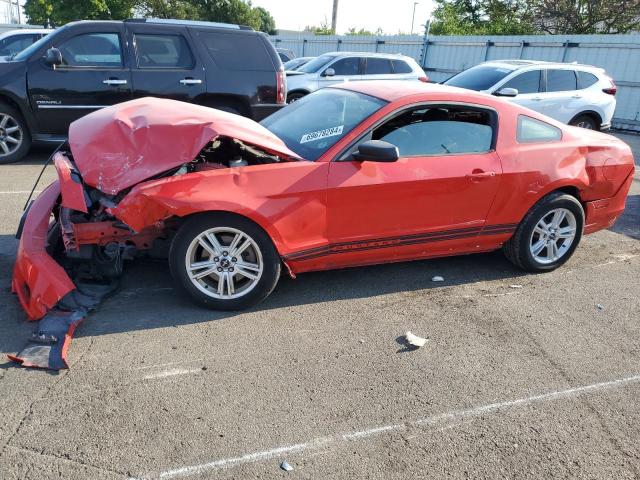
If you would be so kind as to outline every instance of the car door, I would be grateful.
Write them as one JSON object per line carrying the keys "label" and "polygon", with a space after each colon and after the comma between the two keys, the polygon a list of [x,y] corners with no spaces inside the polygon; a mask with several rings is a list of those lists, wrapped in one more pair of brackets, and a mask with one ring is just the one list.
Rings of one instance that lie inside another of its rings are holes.
{"label": "car door", "polygon": [[496,90],[507,88],[513,88],[518,90],[518,95],[512,98],[513,102],[536,111],[542,111],[543,106],[542,77],[542,71],[538,69],[519,73],[499,86]]}
{"label": "car door", "polygon": [[187,28],[173,25],[170,29],[163,25],[157,25],[131,22],[127,24],[127,35],[132,46],[131,55],[133,96],[136,98],[150,96],[169,98],[182,101],[192,102],[200,95],[206,91],[205,69],[197,54]]}
{"label": "car door", "polygon": [[[494,147],[497,128],[497,115],[493,110],[472,106],[450,105],[420,105],[401,112],[370,131],[336,161],[330,164],[328,183],[328,237],[334,252],[327,260],[329,266],[336,266],[388,261],[445,254],[453,250],[473,250],[473,240],[485,225],[485,221],[500,181],[502,168]],[[391,163],[354,160],[351,155],[358,143],[368,139],[383,140],[398,146],[400,159]]]}
{"label": "car door", "polygon": [[68,35],[55,37],[56,43],[50,46],[58,48],[62,55],[62,64],[54,67],[46,64],[40,55],[34,55],[27,66],[27,83],[31,105],[38,123],[38,131],[45,135],[65,136],[71,122],[99,108],[131,99],[131,81],[125,46],[123,26],[115,24],[103,24],[97,32],[92,24],[86,24],[93,27],[93,31],[80,31],[71,28]]}
{"label": "car door", "polygon": [[550,68],[545,71],[546,75],[545,90],[541,96],[542,98],[540,112],[564,123],[568,123],[576,114],[581,112],[584,101],[577,89],[577,78],[574,70],[568,69],[556,69]]}
{"label": "car door", "polygon": [[[359,80],[361,78],[362,66],[362,61],[361,57],[341,57],[336,60],[324,68],[320,74],[318,82],[319,88],[323,88],[328,86],[347,81]],[[333,71],[333,75],[330,75],[331,71]]]}

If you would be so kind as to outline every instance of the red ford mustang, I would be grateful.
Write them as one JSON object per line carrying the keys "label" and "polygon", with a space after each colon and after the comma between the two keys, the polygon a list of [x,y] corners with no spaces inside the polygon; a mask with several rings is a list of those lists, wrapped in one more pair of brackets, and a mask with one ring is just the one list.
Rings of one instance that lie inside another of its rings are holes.
{"label": "red ford mustang", "polygon": [[241,309],[262,300],[274,289],[283,265],[291,276],[307,271],[490,251],[502,247],[508,259],[528,271],[550,271],[568,261],[583,235],[611,226],[623,210],[635,167],[629,146],[611,136],[564,125],[529,110],[487,95],[440,86],[397,82],[348,83],[315,92],[259,123],[229,113],[168,100],[145,98],[102,109],[71,124],[68,143],[53,155],[59,179],[45,189],[26,212],[20,227],[20,244],[12,285],[31,320],[40,318],[74,292],[81,265],[86,275],[105,277],[120,275],[123,261],[142,254],[166,254],[177,285],[201,304],[218,309]]}

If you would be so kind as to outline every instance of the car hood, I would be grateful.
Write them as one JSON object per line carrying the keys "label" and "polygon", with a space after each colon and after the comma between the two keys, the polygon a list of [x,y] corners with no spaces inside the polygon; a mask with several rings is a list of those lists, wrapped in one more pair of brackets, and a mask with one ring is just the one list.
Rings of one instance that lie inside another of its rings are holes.
{"label": "car hood", "polygon": [[282,140],[253,120],[223,111],[173,100],[146,97],[118,104],[98,110],[72,123],[69,130],[69,142],[74,161],[85,183],[108,194],[114,194],[152,177],[193,160],[207,143],[219,136],[227,136],[257,147],[288,160],[300,160],[299,156],[289,149]]}

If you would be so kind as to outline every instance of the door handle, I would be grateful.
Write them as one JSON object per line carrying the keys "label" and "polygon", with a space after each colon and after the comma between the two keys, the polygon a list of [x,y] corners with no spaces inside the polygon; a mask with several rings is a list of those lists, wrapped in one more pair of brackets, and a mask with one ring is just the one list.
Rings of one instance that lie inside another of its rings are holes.
{"label": "door handle", "polygon": [[110,78],[108,79],[103,80],[102,84],[113,85],[125,85],[127,84],[127,80],[123,79]]}
{"label": "door handle", "polygon": [[180,84],[185,85],[192,85],[201,84],[203,80],[199,79],[189,78],[184,78],[179,81]]}
{"label": "door handle", "polygon": [[481,179],[486,178],[495,177],[495,172],[491,171],[487,172],[476,172],[469,174],[466,175],[466,178],[472,179]]}

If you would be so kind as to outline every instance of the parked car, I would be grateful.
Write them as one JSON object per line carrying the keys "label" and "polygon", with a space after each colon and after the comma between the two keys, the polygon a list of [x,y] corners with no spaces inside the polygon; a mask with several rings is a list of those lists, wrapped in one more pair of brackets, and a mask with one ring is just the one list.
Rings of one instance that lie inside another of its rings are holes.
{"label": "parked car", "polygon": [[416,82],[348,82],[313,93],[258,123],[234,114],[164,99],[138,99],[97,111],[71,124],[68,142],[53,157],[59,179],[46,188],[24,213],[12,285],[29,317],[40,318],[74,290],[73,271],[120,275],[123,260],[169,244],[168,262],[177,286],[202,305],[223,310],[245,308],[265,298],[274,288],[283,269],[292,276],[303,272],[488,251],[502,248],[510,261],[526,271],[541,272],[557,269],[572,256],[583,235],[610,227],[622,212],[635,171],[631,148],[613,136],[571,127],[502,99],[459,89]]}
{"label": "parked car", "polygon": [[0,63],[0,164],[17,160],[25,156],[32,142],[60,143],[65,139],[71,122],[99,108],[143,96],[157,96],[205,105],[237,113],[259,120],[284,105],[286,96],[286,84],[282,64],[266,35],[237,25],[171,20],[129,20],[124,21],[82,21],[67,24],[33,44],[7,62]]}
{"label": "parked car", "polygon": [[14,56],[43,37],[54,31],[51,29],[17,29],[4,32],[0,35],[0,57],[5,58]]}
{"label": "parked car", "polygon": [[284,63],[284,67],[285,71],[294,71],[298,69],[307,63],[312,59],[315,57],[299,57],[288,61]]}
{"label": "parked car", "polygon": [[483,63],[457,74],[443,83],[447,85],[481,91],[495,95],[511,98],[514,102],[549,116],[563,123],[595,130],[604,130],[610,128],[616,105],[616,85],[602,68],[586,65],[520,60],[502,60]]}
{"label": "parked car", "polygon": [[297,57],[295,54],[292,50],[284,48],[276,48],[277,53],[283,63],[287,62]]}
{"label": "parked car", "polygon": [[428,78],[422,69],[412,58],[397,54],[389,54],[358,52],[331,52],[315,58],[296,70],[287,72],[287,83],[288,89],[287,102],[291,103],[318,89],[346,81],[363,80],[419,80],[428,83]]}

